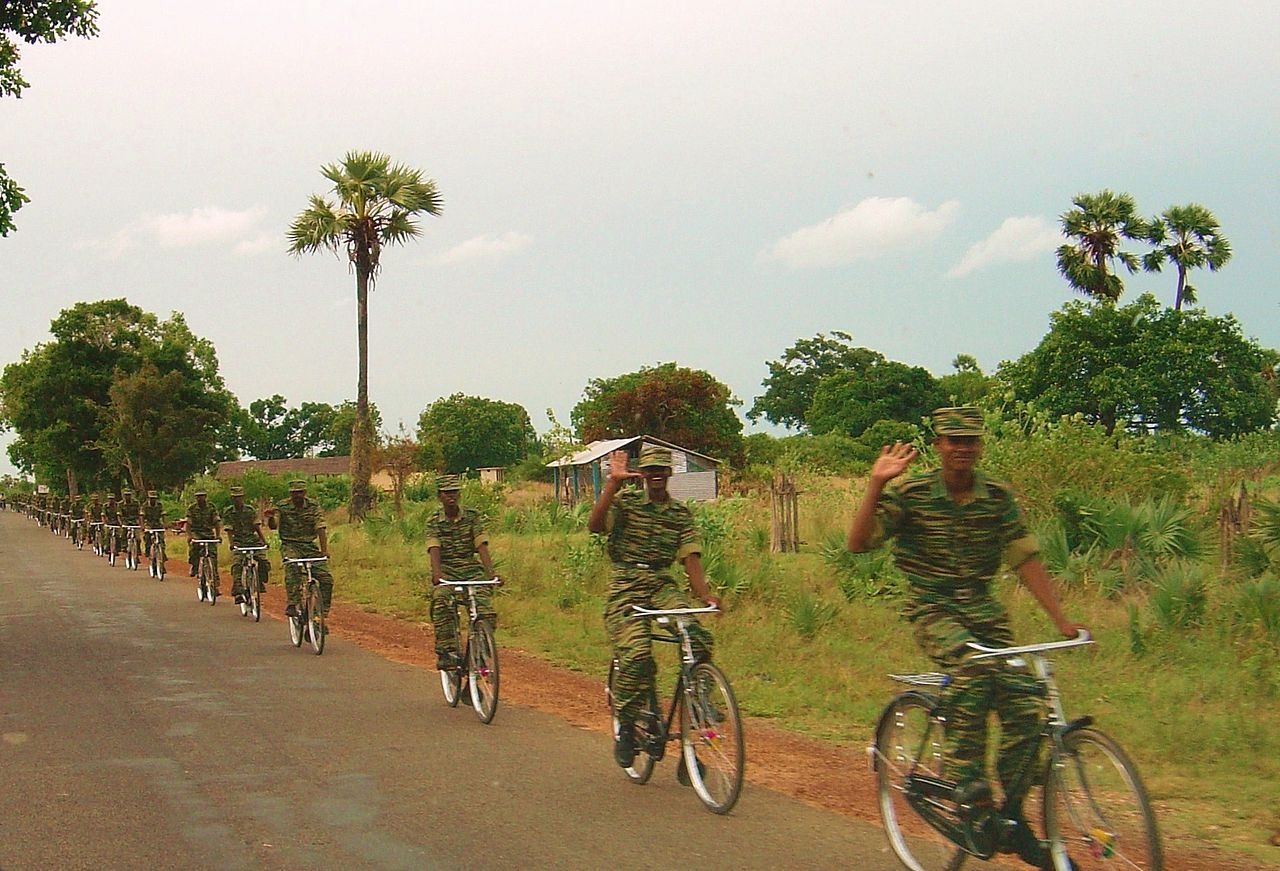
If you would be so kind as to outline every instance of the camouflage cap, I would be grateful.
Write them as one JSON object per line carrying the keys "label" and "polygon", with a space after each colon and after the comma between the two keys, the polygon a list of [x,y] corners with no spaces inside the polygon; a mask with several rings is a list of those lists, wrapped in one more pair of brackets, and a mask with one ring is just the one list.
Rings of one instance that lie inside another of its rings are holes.
{"label": "camouflage cap", "polygon": [[439,475],[436,480],[436,487],[437,491],[456,491],[462,489],[462,479],[460,475],[455,474]]}
{"label": "camouflage cap", "polygon": [[158,493],[154,490],[147,490],[147,498],[158,498]]}
{"label": "camouflage cap", "polygon": [[985,435],[981,409],[971,406],[964,407],[947,407],[935,409],[932,414],[934,434],[941,436],[980,436]]}
{"label": "camouflage cap", "polygon": [[130,496],[134,495],[134,491],[130,488],[125,487],[122,491],[122,496]]}
{"label": "camouflage cap", "polygon": [[238,496],[244,497],[245,493],[243,486],[235,485],[229,488],[229,495],[233,497]]}
{"label": "camouflage cap", "polygon": [[301,479],[295,479],[290,481],[288,486],[290,492],[303,491],[306,489],[307,485],[305,480]]}
{"label": "camouflage cap", "polygon": [[199,487],[194,490],[193,495],[197,497],[202,496],[207,496],[207,489],[203,487]]}
{"label": "camouflage cap", "polygon": [[650,444],[645,444],[640,451],[638,463],[638,468],[655,467],[661,467],[672,468],[672,457],[670,449]]}

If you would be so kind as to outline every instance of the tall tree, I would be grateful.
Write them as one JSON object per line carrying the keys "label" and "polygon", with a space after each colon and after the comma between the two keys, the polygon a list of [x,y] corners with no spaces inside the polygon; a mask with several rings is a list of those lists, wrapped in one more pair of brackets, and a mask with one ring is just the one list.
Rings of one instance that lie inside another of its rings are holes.
{"label": "tall tree", "polygon": [[672,362],[607,379],[594,379],[588,383],[583,398],[571,410],[571,420],[584,444],[595,440],[648,434],[740,466],[745,458],[741,421],[732,408],[741,404],[727,387],[705,371],[680,367]]}
{"label": "tall tree", "polygon": [[[181,314],[175,312],[165,322],[120,298],[79,304],[62,311],[49,327],[54,339],[24,353],[21,360],[6,367],[0,379],[0,423],[15,430],[18,437],[10,447],[10,456],[21,469],[34,472],[43,482],[66,478],[68,490],[74,492],[81,486],[114,486],[121,474],[122,456],[105,448],[113,442],[104,432],[110,420],[111,389],[118,381],[133,375],[149,362],[161,376],[177,372],[179,379],[173,399],[176,408],[216,410],[220,419],[230,414],[233,403],[218,373],[216,355],[210,343],[192,334]],[[212,455],[194,458],[183,474],[191,474],[213,459]]]}
{"label": "tall tree", "polygon": [[[0,6],[0,96],[20,97],[29,84],[23,77],[19,68],[20,52],[14,37],[29,44],[52,43],[69,36],[92,37],[98,33],[96,3],[91,0],[5,0]],[[4,165],[0,162],[0,238],[16,228],[11,217],[29,200],[22,188],[5,173]]]}
{"label": "tall tree", "polygon": [[1202,205],[1193,203],[1183,206],[1172,206],[1149,223],[1148,240],[1156,247],[1142,258],[1143,268],[1149,272],[1160,272],[1166,262],[1174,265],[1177,271],[1177,283],[1174,309],[1180,310],[1184,302],[1194,305],[1197,301],[1197,290],[1188,283],[1188,271],[1206,267],[1215,272],[1228,262],[1232,255],[1231,243],[1220,233],[1220,225],[1212,212]]}
{"label": "tall tree", "polygon": [[421,414],[418,421],[417,438],[422,445],[438,445],[442,453],[445,471],[457,473],[470,469],[510,465],[525,457],[534,445],[536,436],[526,410],[518,404],[458,393],[431,403]]}
{"label": "tall tree", "polygon": [[300,255],[326,249],[338,253],[343,250],[356,274],[358,355],[358,375],[355,420],[353,426],[349,516],[354,522],[362,519],[372,502],[370,483],[374,430],[369,411],[368,388],[368,294],[380,271],[382,249],[388,245],[401,244],[422,234],[417,220],[424,214],[438,216],[444,204],[433,179],[425,179],[419,170],[392,163],[386,154],[351,150],[340,163],[323,166],[321,174],[333,184],[334,201],[313,194],[308,207],[293,219],[288,232],[290,254]]}
{"label": "tall tree", "polygon": [[823,378],[847,371],[861,371],[872,364],[885,361],[883,355],[870,349],[853,346],[851,336],[845,332],[833,331],[830,336],[820,333],[812,339],[801,339],[785,351],[781,360],[767,362],[768,374],[762,384],[765,388],[764,394],[756,398],[752,408],[746,416],[754,422],[762,416],[774,423],[790,428],[803,428],[807,422],[806,417],[818,384]]}
{"label": "tall tree", "polygon": [[1133,253],[1120,250],[1122,240],[1145,240],[1149,233],[1148,225],[1137,213],[1135,201],[1131,195],[1104,190],[1096,194],[1079,194],[1073,200],[1074,208],[1064,213],[1060,218],[1064,235],[1073,241],[1058,247],[1058,270],[1072,287],[1085,296],[1114,303],[1123,292],[1123,282],[1114,268],[1117,262],[1133,274],[1139,267],[1139,258]]}
{"label": "tall tree", "polygon": [[1275,395],[1266,377],[1274,357],[1243,336],[1234,317],[1213,317],[1196,308],[1183,312],[1161,306],[1151,294],[1143,294],[1136,302],[1121,307],[1072,301],[1051,316],[1052,327],[1037,347],[1017,361],[1003,365],[998,374],[1018,398],[1028,400],[1055,415],[1081,414],[1087,421],[1100,423],[1109,434],[1118,427],[1138,432],[1176,432],[1189,429],[1219,439],[1270,427],[1276,419]]}
{"label": "tall tree", "polygon": [[810,431],[816,435],[837,432],[856,438],[882,420],[914,424],[946,400],[937,382],[927,370],[887,359],[859,371],[848,371],[829,376],[819,383],[808,416]]}

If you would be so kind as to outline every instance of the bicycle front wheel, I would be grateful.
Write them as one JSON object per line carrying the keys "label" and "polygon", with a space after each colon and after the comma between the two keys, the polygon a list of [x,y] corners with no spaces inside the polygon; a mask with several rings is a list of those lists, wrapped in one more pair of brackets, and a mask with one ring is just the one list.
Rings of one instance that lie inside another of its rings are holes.
{"label": "bicycle front wheel", "polygon": [[728,680],[716,666],[704,662],[694,666],[690,674],[690,686],[684,694],[681,707],[682,750],[684,763],[690,782],[701,801],[712,812],[722,814],[729,812],[738,801],[743,781],[745,762],[745,747],[739,710]]}
{"label": "bicycle front wheel", "polygon": [[325,614],[318,585],[312,584],[307,591],[305,606],[307,618],[307,634],[310,640],[314,653],[319,656],[323,653],[327,631],[325,625]]}
{"label": "bicycle front wheel", "polygon": [[161,543],[154,546],[153,553],[157,555],[153,558],[159,561],[155,564],[157,580],[163,581],[166,573],[166,557],[164,545]]}
{"label": "bicycle front wheel", "polygon": [[1145,789],[1133,763],[1110,737],[1091,728],[1069,732],[1063,737],[1061,750],[1051,753],[1045,787],[1044,824],[1056,868],[1086,871],[1120,868],[1159,871],[1163,868],[1162,852],[1155,818]]}
{"label": "bicycle front wheel", "polygon": [[249,601],[250,605],[252,618],[255,623],[260,621],[261,613],[261,601],[262,585],[258,578],[256,565],[251,572],[250,582],[252,586],[245,594]]}
{"label": "bicycle front wheel", "polygon": [[482,622],[477,622],[471,629],[468,647],[468,661],[470,690],[473,706],[482,723],[489,724],[495,715],[498,704],[499,680],[499,668],[496,647],[493,636],[488,627]]}
{"label": "bicycle front wheel", "polygon": [[216,589],[216,582],[211,561],[207,556],[201,559],[199,572],[200,576],[202,589],[204,590],[206,600],[211,606],[216,605],[217,592]]}
{"label": "bicycle front wheel", "polygon": [[131,538],[128,550],[130,563],[129,568],[135,571],[139,570],[140,560],[139,546],[136,540]]}
{"label": "bicycle front wheel", "polygon": [[901,694],[891,701],[880,716],[871,752],[877,784],[877,798],[882,821],[892,849],[901,862],[912,871],[958,871],[964,864],[968,854],[936,832],[917,812],[907,797],[910,789],[912,795],[918,795],[915,784],[926,782],[943,783],[941,750],[943,739],[942,727],[932,718],[938,699],[929,693],[913,691]]}
{"label": "bicycle front wheel", "polygon": [[[644,784],[650,779],[656,761],[649,751],[651,737],[643,722],[637,722],[635,726],[636,734],[636,754],[631,766],[622,770],[633,783]],[[611,712],[613,737],[616,743],[619,731],[619,721],[616,714],[613,689],[618,663],[615,658],[611,663],[606,685],[606,696]],[[656,704],[650,704],[650,710],[656,709]],[[651,697],[651,703],[655,701]]]}

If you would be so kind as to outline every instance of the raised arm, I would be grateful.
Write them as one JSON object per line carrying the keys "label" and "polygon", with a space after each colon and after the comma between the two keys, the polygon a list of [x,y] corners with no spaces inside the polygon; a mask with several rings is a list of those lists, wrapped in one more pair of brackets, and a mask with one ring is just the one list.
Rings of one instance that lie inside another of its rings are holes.
{"label": "raised arm", "polygon": [[912,446],[902,443],[896,443],[891,446],[885,445],[872,467],[866,491],[851,523],[846,543],[847,550],[858,553],[868,550],[874,523],[876,505],[887,483],[902,473],[919,453]]}
{"label": "raised arm", "polygon": [[594,503],[587,522],[587,528],[591,533],[601,534],[607,531],[607,521],[608,513],[614,497],[625,481],[641,477],[640,473],[627,470],[627,455],[625,451],[615,451],[609,455],[609,473],[600,494]]}

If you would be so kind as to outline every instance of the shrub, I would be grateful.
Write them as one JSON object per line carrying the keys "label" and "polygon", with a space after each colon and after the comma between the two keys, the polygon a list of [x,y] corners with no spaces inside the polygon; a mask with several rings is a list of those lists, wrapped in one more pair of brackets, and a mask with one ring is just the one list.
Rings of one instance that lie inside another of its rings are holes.
{"label": "shrub", "polygon": [[786,615],[793,629],[803,638],[814,638],[835,619],[839,609],[837,604],[825,600],[811,592],[802,589],[791,597],[785,608]]}
{"label": "shrub", "polygon": [[1158,577],[1154,584],[1149,602],[1149,606],[1158,624],[1168,630],[1190,629],[1202,625],[1208,602],[1207,568],[1202,565],[1181,561],[1168,566]]}
{"label": "shrub", "polygon": [[838,586],[845,600],[851,602],[880,596],[901,594],[905,589],[906,580],[893,563],[891,551],[887,548],[881,548],[871,552],[857,554],[847,551],[843,534],[833,532],[825,538],[820,548],[821,557],[835,575]]}
{"label": "shrub", "polygon": [[1255,628],[1265,637],[1273,641],[1280,642],[1280,581],[1274,575],[1266,574],[1254,580],[1247,581],[1240,586],[1236,605],[1240,625]]}

